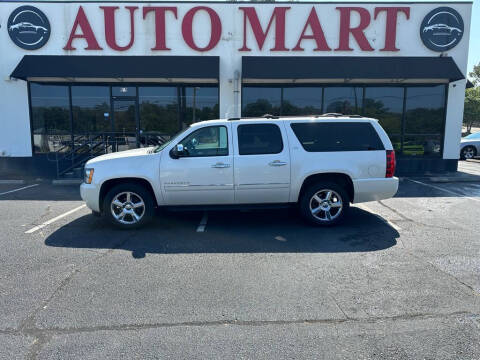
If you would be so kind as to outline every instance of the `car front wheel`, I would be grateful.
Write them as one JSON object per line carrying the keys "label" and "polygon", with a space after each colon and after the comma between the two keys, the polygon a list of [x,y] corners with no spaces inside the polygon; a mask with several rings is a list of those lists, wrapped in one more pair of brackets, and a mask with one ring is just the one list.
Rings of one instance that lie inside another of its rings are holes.
{"label": "car front wheel", "polygon": [[109,222],[122,229],[131,229],[140,227],[146,224],[152,219],[154,212],[154,202],[152,196],[146,188],[134,183],[127,183],[117,185],[110,189],[105,197],[103,207],[103,214]]}
{"label": "car front wheel", "polygon": [[475,157],[477,152],[476,153],[476,148],[472,146],[466,146],[461,150],[460,157],[462,160],[471,159]]}
{"label": "car front wheel", "polygon": [[312,185],[308,188],[302,196],[300,202],[300,210],[304,218],[313,224],[323,226],[331,226],[337,224],[343,220],[349,208],[350,200],[347,191],[340,185],[333,182],[323,182]]}

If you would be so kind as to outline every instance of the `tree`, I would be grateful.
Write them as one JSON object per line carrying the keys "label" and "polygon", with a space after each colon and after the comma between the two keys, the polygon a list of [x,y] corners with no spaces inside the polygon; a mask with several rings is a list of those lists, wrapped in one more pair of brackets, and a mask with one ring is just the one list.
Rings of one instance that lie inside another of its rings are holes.
{"label": "tree", "polygon": [[470,133],[472,126],[480,124],[480,63],[473,66],[473,71],[470,72],[469,75],[474,86],[473,88],[466,89],[465,96],[464,109],[463,124],[467,129],[467,133]]}
{"label": "tree", "polygon": [[[473,87],[475,88],[466,89],[466,93],[464,107],[464,115],[463,120],[464,124],[467,128],[467,133],[470,133],[472,126],[476,123],[480,123],[480,86]],[[477,66],[478,70],[480,74],[480,66]]]}
{"label": "tree", "polygon": [[472,79],[472,84],[473,82],[474,86],[480,86],[480,62],[478,65],[474,65],[473,70],[473,71],[469,73],[469,75]]}

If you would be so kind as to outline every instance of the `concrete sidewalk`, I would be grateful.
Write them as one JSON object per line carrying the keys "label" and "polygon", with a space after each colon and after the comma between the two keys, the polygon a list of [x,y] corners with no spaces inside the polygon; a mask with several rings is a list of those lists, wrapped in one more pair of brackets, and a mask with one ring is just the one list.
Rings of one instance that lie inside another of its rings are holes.
{"label": "concrete sidewalk", "polygon": [[456,172],[438,174],[434,174],[418,177],[413,176],[412,178],[419,178],[433,182],[441,183],[456,182],[480,182],[480,159],[472,159],[474,160],[460,161],[458,163],[458,171]]}

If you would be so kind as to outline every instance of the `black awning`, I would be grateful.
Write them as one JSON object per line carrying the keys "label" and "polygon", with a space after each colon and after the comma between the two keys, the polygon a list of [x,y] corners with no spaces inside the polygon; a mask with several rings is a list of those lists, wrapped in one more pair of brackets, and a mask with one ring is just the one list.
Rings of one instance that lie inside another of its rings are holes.
{"label": "black awning", "polygon": [[208,79],[218,81],[219,73],[219,58],[215,56],[81,56],[25,55],[12,73],[11,77],[25,80],[47,78],[93,79],[97,78],[108,79],[123,79],[127,78],[144,79]]}
{"label": "black awning", "polygon": [[252,57],[248,56],[242,58],[242,77],[244,82],[290,80],[332,81],[359,80],[433,80],[454,81],[464,79],[464,76],[458,68],[454,60],[450,57],[364,57],[342,56],[318,57],[288,57],[284,56],[274,57]]}

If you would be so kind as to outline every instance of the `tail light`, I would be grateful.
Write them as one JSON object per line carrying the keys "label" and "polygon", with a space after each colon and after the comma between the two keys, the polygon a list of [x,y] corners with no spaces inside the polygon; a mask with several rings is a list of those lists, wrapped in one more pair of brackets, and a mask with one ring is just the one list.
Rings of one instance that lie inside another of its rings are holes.
{"label": "tail light", "polygon": [[386,173],[385,177],[388,178],[389,178],[393,177],[395,170],[396,164],[395,151],[393,150],[387,150],[386,153]]}

